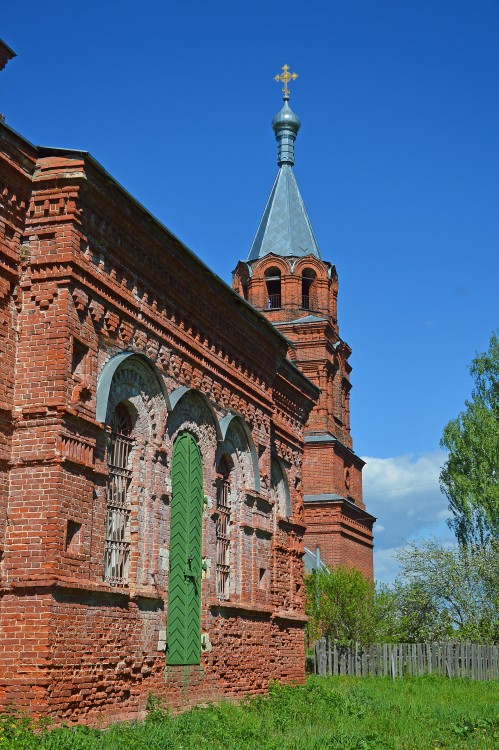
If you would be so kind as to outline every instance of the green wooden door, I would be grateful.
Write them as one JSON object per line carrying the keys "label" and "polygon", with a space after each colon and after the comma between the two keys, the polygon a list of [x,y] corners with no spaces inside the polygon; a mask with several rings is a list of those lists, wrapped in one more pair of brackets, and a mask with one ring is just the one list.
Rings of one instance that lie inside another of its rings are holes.
{"label": "green wooden door", "polygon": [[200,625],[201,557],[203,497],[202,463],[199,449],[192,435],[185,433],[175,440],[172,461],[172,491],[170,549],[170,567],[168,589],[167,635],[167,664],[172,665],[199,664],[201,640]]}

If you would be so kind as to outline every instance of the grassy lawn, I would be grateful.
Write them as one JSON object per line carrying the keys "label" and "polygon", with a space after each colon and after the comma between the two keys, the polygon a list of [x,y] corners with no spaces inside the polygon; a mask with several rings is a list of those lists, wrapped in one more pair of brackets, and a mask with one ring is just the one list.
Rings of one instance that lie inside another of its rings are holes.
{"label": "grassy lawn", "polygon": [[258,697],[236,705],[227,703],[194,709],[174,717],[155,708],[144,723],[114,725],[106,731],[91,730],[84,727],[60,728],[35,734],[20,717],[1,717],[0,722],[0,750],[12,748],[58,750],[118,750],[132,748],[136,750],[327,750],[430,750],[450,748],[471,750],[475,748],[495,750],[499,747],[499,727],[498,682],[474,682],[433,677],[407,678],[393,682],[389,678],[309,677],[306,686],[288,687],[272,686],[269,697]]}

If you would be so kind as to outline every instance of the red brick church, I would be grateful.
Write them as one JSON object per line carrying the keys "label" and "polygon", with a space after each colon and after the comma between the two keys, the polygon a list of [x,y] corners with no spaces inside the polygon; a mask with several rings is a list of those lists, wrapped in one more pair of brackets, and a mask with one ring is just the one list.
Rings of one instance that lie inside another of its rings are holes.
{"label": "red brick church", "polygon": [[[87,152],[34,146],[0,120],[0,703],[67,720],[125,719],[143,715],[148,694],[157,694],[174,706],[262,692],[271,680],[302,681],[304,676],[304,554],[319,547],[323,563],[351,563],[372,577],[372,517],[364,509],[361,485],[362,462],[352,451],[349,422],[349,348],[339,337],[336,306],[338,285],[335,267],[323,260],[293,174],[293,145],[300,123],[289,107],[286,80],[284,106],[272,123],[278,142],[279,172],[248,258],[236,266],[233,291],[130,195]],[[0,70],[15,54],[0,41]]]}

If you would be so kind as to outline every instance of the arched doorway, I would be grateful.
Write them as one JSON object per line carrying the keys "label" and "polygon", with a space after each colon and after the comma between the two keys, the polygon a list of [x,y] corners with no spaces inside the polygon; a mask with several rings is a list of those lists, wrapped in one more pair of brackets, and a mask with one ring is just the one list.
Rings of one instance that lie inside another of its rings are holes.
{"label": "arched doorway", "polygon": [[183,433],[176,439],[173,450],[171,478],[172,482],[171,524],[170,541],[170,565],[168,589],[167,642],[167,665],[186,665],[199,664],[201,644],[200,623],[200,604],[202,561],[202,523],[203,501],[203,479],[201,454],[196,441],[190,433]]}

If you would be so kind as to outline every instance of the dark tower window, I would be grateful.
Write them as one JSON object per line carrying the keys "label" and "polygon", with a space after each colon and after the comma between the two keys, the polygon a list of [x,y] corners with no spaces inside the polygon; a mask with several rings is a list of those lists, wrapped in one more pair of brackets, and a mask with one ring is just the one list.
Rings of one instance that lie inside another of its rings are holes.
{"label": "dark tower window", "polygon": [[307,309],[313,309],[315,306],[315,284],[316,274],[312,269],[306,268],[302,273],[302,308]]}
{"label": "dark tower window", "polygon": [[275,267],[271,267],[265,271],[265,279],[267,287],[267,309],[275,309],[281,307],[281,273],[279,269]]}

